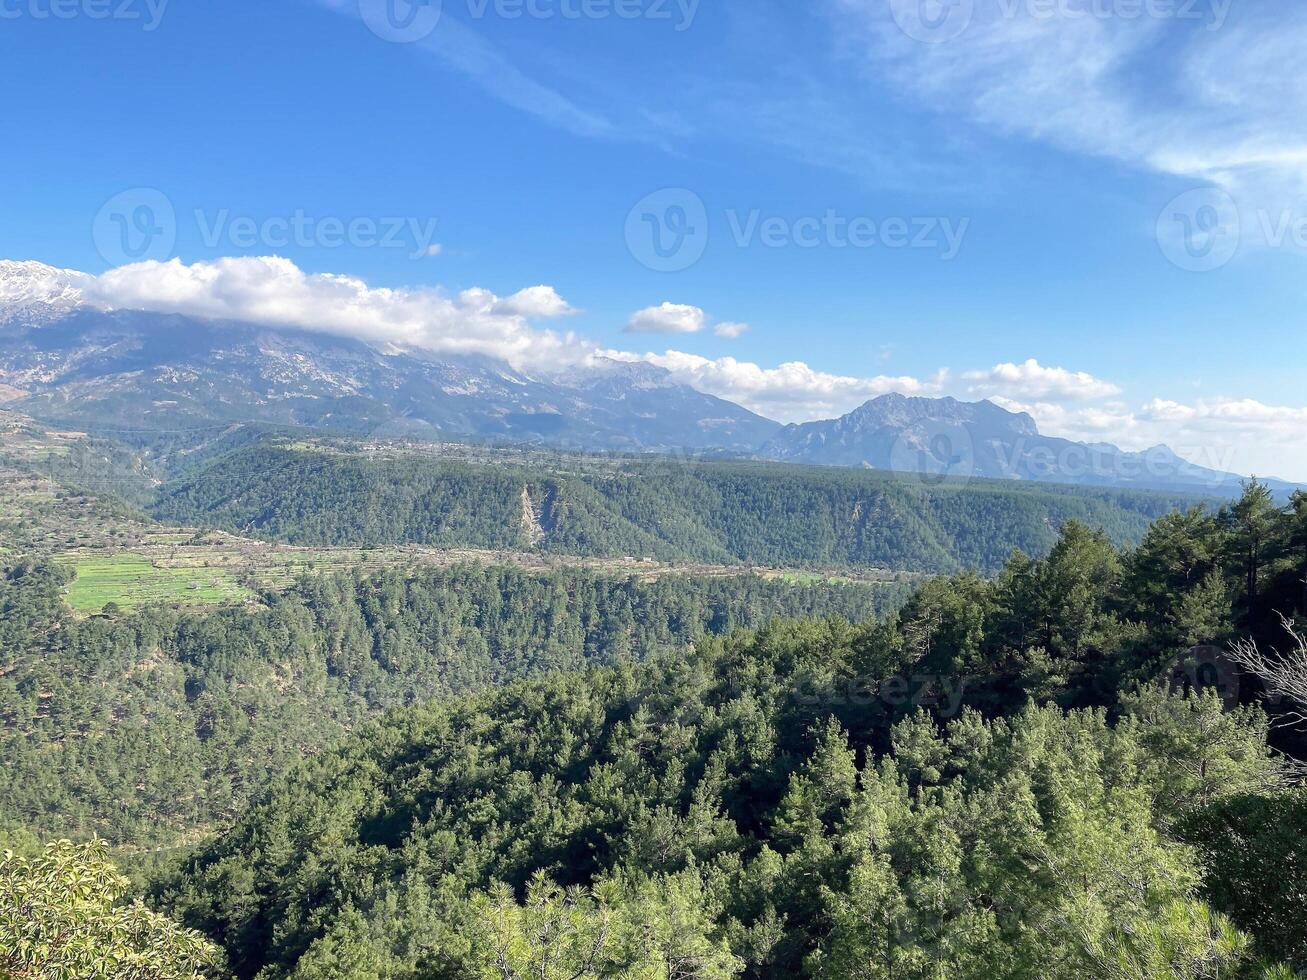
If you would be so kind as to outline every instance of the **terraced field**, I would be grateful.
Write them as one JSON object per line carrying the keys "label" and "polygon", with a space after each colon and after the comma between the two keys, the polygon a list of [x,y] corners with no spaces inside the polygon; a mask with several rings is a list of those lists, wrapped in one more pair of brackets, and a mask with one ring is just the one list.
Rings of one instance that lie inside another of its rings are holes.
{"label": "terraced field", "polygon": [[67,592],[67,603],[78,612],[97,613],[110,603],[124,609],[149,603],[208,605],[247,600],[254,594],[239,584],[228,570],[208,567],[180,568],[162,567],[137,554],[128,552],[96,557],[70,560],[77,575]]}
{"label": "terraced field", "polygon": [[589,559],[516,552],[409,547],[368,549],[346,548],[298,548],[210,532],[199,544],[184,534],[160,532],[158,537],[119,551],[111,546],[70,549],[60,554],[57,560],[76,569],[78,576],[69,590],[68,603],[80,612],[95,613],[111,602],[122,608],[153,602],[187,605],[206,605],[253,600],[260,591],[285,589],[303,575],[358,570],[367,573],[384,568],[448,567],[460,565],[510,565],[543,574],[563,568],[579,568],[605,574],[653,579],[669,575],[723,577],[750,573],[807,585],[823,581],[888,585],[914,577],[903,574],[868,572],[861,576],[793,572],[781,569],[688,563],[660,563],[636,559]]}

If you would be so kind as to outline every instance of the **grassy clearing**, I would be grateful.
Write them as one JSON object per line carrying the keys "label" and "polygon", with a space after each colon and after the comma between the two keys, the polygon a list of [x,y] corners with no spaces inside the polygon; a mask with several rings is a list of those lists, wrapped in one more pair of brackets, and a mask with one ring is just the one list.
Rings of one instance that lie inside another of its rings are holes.
{"label": "grassy clearing", "polygon": [[365,549],[292,547],[221,536],[202,544],[161,543],[177,536],[159,533],[148,542],[128,549],[78,548],[64,551],[59,560],[78,571],[66,601],[81,612],[98,612],[110,601],[125,609],[151,601],[191,607],[254,599],[252,590],[283,591],[302,575],[358,571],[367,574],[393,567],[447,567],[458,564],[511,565],[543,573],[570,566],[619,576],[633,575],[652,580],[664,575],[685,574],[706,577],[753,574],[795,585],[840,584],[887,585],[903,578],[882,573],[864,578],[809,570],[747,569],[742,567],[701,565],[665,566],[611,559],[579,559],[511,553],[412,548]]}
{"label": "grassy clearing", "polygon": [[108,602],[126,608],[153,602],[188,605],[211,605],[248,599],[251,594],[237,583],[228,571],[212,567],[180,568],[159,567],[138,555],[121,553],[97,558],[80,558],[72,562],[77,575],[67,594],[68,605],[81,612],[100,612]]}
{"label": "grassy clearing", "polygon": [[809,586],[823,584],[829,585],[856,584],[865,580],[843,575],[802,571],[783,571],[765,576],[779,579],[789,584]]}

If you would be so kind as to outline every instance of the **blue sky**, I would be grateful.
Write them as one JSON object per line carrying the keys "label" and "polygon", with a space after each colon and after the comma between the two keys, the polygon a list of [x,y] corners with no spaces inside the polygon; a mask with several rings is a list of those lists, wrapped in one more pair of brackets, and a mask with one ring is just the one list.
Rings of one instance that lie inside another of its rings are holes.
{"label": "blue sky", "polygon": [[[1140,448],[1165,440],[1198,463],[1307,480],[1302,350],[1307,212],[1307,7],[1227,0],[813,0],[455,0],[411,9],[407,0],[0,0],[0,63],[7,148],[0,161],[0,255],[104,275],[100,292],[119,303],[285,320],[387,341],[498,353],[529,369],[560,370],[597,350],[655,360],[689,382],[786,421],[837,414],[884,390],[989,398],[1032,412],[1046,431]],[[143,201],[169,226],[139,254],[128,248]]]}

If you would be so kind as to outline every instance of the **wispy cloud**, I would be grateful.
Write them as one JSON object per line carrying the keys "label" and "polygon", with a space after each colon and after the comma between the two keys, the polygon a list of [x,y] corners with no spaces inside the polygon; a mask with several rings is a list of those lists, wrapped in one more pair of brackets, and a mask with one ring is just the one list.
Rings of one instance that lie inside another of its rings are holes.
{"label": "wispy cloud", "polygon": [[[598,110],[583,107],[557,90],[529,75],[516,63],[502,54],[479,34],[450,15],[444,15],[430,35],[404,45],[436,60],[442,65],[471,79],[501,101],[558,128],[586,137],[611,138],[622,135],[613,121]],[[362,41],[382,42],[367,36],[358,0],[316,0],[324,7],[358,22]]]}
{"label": "wispy cloud", "polygon": [[[878,93],[862,91],[850,79],[851,64],[811,58],[809,45],[822,46],[826,19],[813,9],[771,0],[728,1],[711,11],[729,25],[715,43],[716,58],[687,59],[692,34],[706,29],[697,18],[692,31],[651,22],[650,33],[662,27],[667,47],[641,51],[642,71],[631,74],[596,50],[579,59],[571,49],[553,46],[543,33],[528,49],[509,53],[492,43],[485,23],[465,24],[450,3],[429,35],[395,49],[415,51],[439,66],[468,78],[496,99],[558,129],[585,138],[650,144],[677,155],[692,140],[708,137],[764,147],[783,157],[860,176],[878,185],[908,187],[928,179],[938,187],[959,177],[940,157],[940,135],[917,133],[907,120],[889,118],[878,111]],[[361,43],[377,43],[361,21],[359,0],[314,0],[318,5],[359,22]],[[649,3],[650,11],[703,6],[696,0],[675,0],[671,4]],[[742,74],[731,69],[734,64],[769,65],[766,74]]]}
{"label": "wispy cloud", "polygon": [[714,328],[714,334],[721,338],[734,340],[740,338],[751,329],[749,325],[745,323],[735,322],[724,322],[717,324]]}
{"label": "wispy cloud", "polygon": [[[655,57],[658,69],[632,76],[598,56],[582,59],[542,41],[528,57],[492,44],[484,24],[468,25],[449,8],[429,36],[402,46],[470,79],[495,98],[551,126],[584,138],[649,143],[672,150],[704,135],[760,145],[803,162],[859,175],[876,184],[944,188],[977,178],[988,166],[973,146],[994,137],[1026,139],[1092,158],[1110,158],[1144,170],[1219,184],[1251,211],[1282,204],[1307,188],[1307,138],[1300,121],[1307,113],[1307,79],[1297,68],[1307,44],[1307,7],[1274,3],[1197,0],[1166,4],[1047,2],[1043,0],[957,0],[953,7],[967,12],[966,30],[942,43],[925,43],[906,34],[893,14],[921,0],[824,0],[809,6],[751,0],[715,10],[728,27],[718,41],[719,58],[695,63],[682,57],[689,32],[666,31],[670,47]],[[359,22],[361,43],[379,43],[361,23],[358,0],[315,0],[319,5]],[[766,63],[767,75],[733,73],[730,65]],[[672,65],[677,69],[676,85],[665,84]]]}
{"label": "wispy cloud", "polygon": [[1168,8],[1124,4],[1038,4],[1022,0],[977,0],[956,5],[970,16],[958,36],[923,41],[909,35],[895,18],[896,4],[858,0],[827,0],[845,37],[859,37],[869,72],[923,106],[966,127],[1038,141],[1081,155],[1114,158],[1142,169],[1216,183],[1250,198],[1249,207],[1282,201],[1304,187],[1307,140],[1301,121],[1307,111],[1307,79],[1294,69],[1307,45],[1307,7],[1279,4],[1239,4],[1216,0],[1170,5],[1171,17],[1149,12]]}

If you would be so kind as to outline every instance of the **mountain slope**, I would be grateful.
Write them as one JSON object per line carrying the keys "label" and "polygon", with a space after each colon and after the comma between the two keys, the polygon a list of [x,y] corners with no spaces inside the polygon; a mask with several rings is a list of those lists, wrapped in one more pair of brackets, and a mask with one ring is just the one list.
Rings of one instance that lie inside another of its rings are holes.
{"label": "mountain slope", "polygon": [[391,545],[412,543],[444,547],[506,548],[601,557],[631,556],[787,567],[869,566],[921,572],[998,568],[1015,548],[1030,554],[1045,553],[1066,521],[1074,517],[1108,532],[1117,543],[1138,539],[1151,521],[1196,499],[1168,494],[977,481],[965,487],[862,471],[738,462],[709,462],[661,457],[589,461],[566,454],[524,462],[498,453],[483,453],[485,458],[449,459],[415,446],[275,439],[230,454],[163,487],[153,513],[162,519],[251,533],[304,545]]}
{"label": "mountain slope", "polygon": [[[474,696],[394,711],[277,780],[228,833],[205,844],[156,890],[162,905],[188,925],[223,941],[237,977],[270,980],[373,975],[397,980],[466,980],[477,976],[847,980],[891,977],[1193,977],[1244,974],[1151,969],[1120,940],[1119,972],[1103,970],[1086,935],[1149,935],[1153,924],[1189,920],[1179,904],[1198,892],[1190,853],[1161,834],[1181,814],[1274,777],[1265,734],[1246,714],[1228,716],[1214,745],[1197,736],[1221,719],[1219,699],[1170,699],[1160,686],[1125,702],[1126,720],[1113,728],[1106,712],[1020,705],[1037,694],[1019,681],[1006,718],[958,712],[919,666],[920,652],[893,627],[778,621],[649,664],[559,675]],[[508,919],[530,881],[543,874],[562,887],[592,889],[621,908],[613,885],[664,880],[632,910],[637,934],[658,937],[686,969],[589,969],[574,964],[621,928],[616,914],[583,946],[571,938],[588,912],[585,890],[533,918],[517,942],[505,942],[494,924]],[[704,968],[707,936],[738,957],[737,969]],[[1004,657],[982,658],[978,683],[1008,682]],[[536,943],[542,968],[494,969]],[[467,896],[502,882],[494,908]]]}
{"label": "mountain slope", "polygon": [[[599,359],[589,367],[528,374],[494,358],[375,346],[353,339],[317,332],[96,307],[92,277],[31,262],[0,261],[0,403],[38,418],[127,437],[127,432],[184,433],[234,422],[259,422],[327,429],[357,435],[532,445],[587,451],[711,451],[780,461],[920,473],[932,478],[984,478],[1140,488],[1227,497],[1239,494],[1240,476],[1187,463],[1164,445],[1139,453],[1042,435],[1029,415],[1011,413],[992,403],[884,395],[837,419],[783,427],[738,405],[675,382],[668,371],[646,363]],[[1281,498],[1296,487],[1271,480]]]}
{"label": "mountain slope", "polygon": [[[1090,445],[1041,434],[1030,415],[1012,413],[988,401],[965,403],[952,398],[931,399],[891,394],[874,399],[841,418],[787,426],[761,448],[760,455],[779,461],[836,466],[862,466],[875,469],[923,473],[944,481],[985,478],[1154,489],[1219,496],[1237,496],[1241,482],[1240,476],[1190,464],[1162,445],[1138,454],[1108,444]],[[1295,487],[1281,481],[1270,481],[1277,493],[1286,494]]]}
{"label": "mountain slope", "polygon": [[487,357],[437,355],[418,351],[383,352],[359,341],[321,334],[161,314],[80,308],[56,317],[47,315],[50,304],[42,303],[39,323],[11,307],[9,327],[0,336],[0,397],[11,408],[42,418],[112,429],[178,430],[234,421],[259,421],[335,429],[355,433],[544,444],[569,448],[647,450],[712,449],[750,451],[775,431],[778,425],[730,403],[672,381],[666,371],[649,365],[606,362],[568,377],[532,377]]}
{"label": "mountain slope", "polygon": [[83,304],[83,290],[90,277],[74,270],[56,269],[38,262],[0,260],[0,330],[42,323],[66,315]]}

